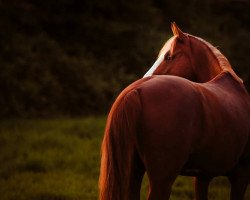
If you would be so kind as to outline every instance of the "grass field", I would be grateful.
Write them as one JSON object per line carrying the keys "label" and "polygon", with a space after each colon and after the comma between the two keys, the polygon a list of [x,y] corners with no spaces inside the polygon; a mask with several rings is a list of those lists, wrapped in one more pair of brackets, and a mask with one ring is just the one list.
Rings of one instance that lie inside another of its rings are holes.
{"label": "grass field", "polygon": [[[4,120],[0,122],[0,199],[3,200],[89,200],[94,200],[98,199],[98,184],[100,151],[100,147],[105,121],[105,117],[90,117],[81,119],[25,120]],[[193,179],[185,177],[178,177],[174,185],[171,200],[190,200],[194,199],[193,188]],[[214,200],[220,200],[229,199],[229,185],[226,178],[216,178],[210,187],[209,199]],[[145,178],[142,190],[142,199],[146,199],[146,194],[147,182]],[[248,189],[245,199],[250,199],[250,187]]]}

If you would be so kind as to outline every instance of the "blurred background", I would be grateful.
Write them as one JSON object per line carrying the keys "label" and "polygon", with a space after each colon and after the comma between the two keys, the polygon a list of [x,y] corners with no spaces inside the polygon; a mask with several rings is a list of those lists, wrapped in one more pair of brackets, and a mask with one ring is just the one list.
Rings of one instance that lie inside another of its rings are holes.
{"label": "blurred background", "polygon": [[[106,115],[112,103],[121,90],[134,81],[142,77],[155,61],[158,53],[164,43],[172,36],[170,23],[175,21],[183,31],[203,38],[219,48],[231,63],[234,69],[244,81],[247,88],[250,92],[250,0],[182,0],[176,1],[162,0],[37,0],[0,0],[0,183],[0,200],[98,200],[98,183],[100,159],[100,147],[106,120]],[[194,200],[194,195],[192,178],[179,177],[174,185],[171,196],[171,200]],[[219,177],[213,181],[209,190],[209,200],[229,199],[229,184],[227,179]],[[147,178],[145,176],[142,191],[142,199],[146,199]],[[250,199],[250,186],[244,199]]]}
{"label": "blurred background", "polygon": [[33,118],[67,116],[81,116],[93,114],[103,114],[108,111],[115,96],[126,86],[133,81],[141,77],[151,66],[155,60],[158,52],[164,43],[171,35],[170,22],[175,21],[183,31],[203,38],[219,48],[228,58],[235,70],[244,80],[246,85],[250,90],[250,39],[249,35],[250,25],[250,2],[246,0],[187,0],[179,1],[157,0],[139,0],[135,1],[121,0],[52,0],[48,1],[22,0],[1,0],[0,5],[0,100],[0,118],[14,118],[18,117]]}

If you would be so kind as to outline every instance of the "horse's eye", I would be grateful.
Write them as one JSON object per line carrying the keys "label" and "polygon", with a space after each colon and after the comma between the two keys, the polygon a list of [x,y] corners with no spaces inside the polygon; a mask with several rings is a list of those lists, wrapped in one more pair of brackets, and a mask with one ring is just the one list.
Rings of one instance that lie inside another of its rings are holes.
{"label": "horse's eye", "polygon": [[167,52],[165,56],[165,59],[170,61],[171,60],[173,59],[172,54],[171,56],[170,52]]}
{"label": "horse's eye", "polygon": [[165,57],[166,60],[173,60],[173,57],[171,55],[167,54]]}
{"label": "horse's eye", "polygon": [[167,56],[167,60],[172,60],[172,57],[171,56]]}

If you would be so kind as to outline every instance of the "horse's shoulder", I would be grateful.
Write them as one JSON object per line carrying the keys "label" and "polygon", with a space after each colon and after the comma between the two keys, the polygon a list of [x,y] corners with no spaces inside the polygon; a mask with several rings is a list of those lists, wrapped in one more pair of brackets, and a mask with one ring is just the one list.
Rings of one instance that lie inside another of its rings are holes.
{"label": "horse's shoulder", "polygon": [[212,108],[218,110],[225,110],[232,112],[231,111],[236,113],[240,110],[248,111],[250,115],[250,99],[248,94],[243,84],[234,79],[230,73],[224,72],[223,72],[212,80],[206,83],[197,83],[196,86],[198,92],[202,103],[203,107],[204,110],[208,109],[209,110]]}
{"label": "horse's shoulder", "polygon": [[225,92],[226,91],[230,91],[230,92],[234,91],[236,93],[248,94],[246,89],[242,82],[239,81],[235,79],[234,75],[229,71],[224,71],[221,73],[208,83],[208,85],[212,85],[223,88]]}

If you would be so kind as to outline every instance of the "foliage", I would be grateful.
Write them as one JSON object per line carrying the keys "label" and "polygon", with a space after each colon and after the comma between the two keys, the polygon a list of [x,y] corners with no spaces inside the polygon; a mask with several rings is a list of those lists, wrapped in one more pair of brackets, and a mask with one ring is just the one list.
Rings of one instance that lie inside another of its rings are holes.
{"label": "foliage", "polygon": [[170,21],[176,21],[184,31],[200,36],[219,46],[232,63],[235,69],[245,81],[246,85],[250,88],[250,80],[249,69],[250,59],[248,55],[249,49],[249,2],[245,0],[239,1],[229,0],[206,0],[202,1],[190,0],[181,1],[159,0],[120,1],[110,0],[97,1],[68,0],[56,1],[11,0],[13,1],[0,1],[0,27],[2,31],[0,35],[0,117],[29,117],[74,116],[107,112],[116,95],[128,84],[141,77],[154,61],[158,51],[170,35]]}

